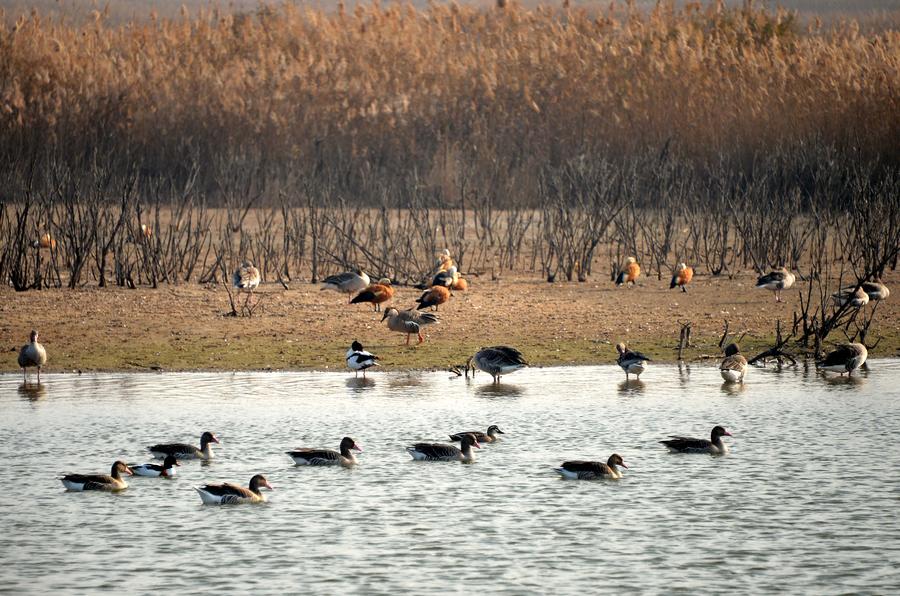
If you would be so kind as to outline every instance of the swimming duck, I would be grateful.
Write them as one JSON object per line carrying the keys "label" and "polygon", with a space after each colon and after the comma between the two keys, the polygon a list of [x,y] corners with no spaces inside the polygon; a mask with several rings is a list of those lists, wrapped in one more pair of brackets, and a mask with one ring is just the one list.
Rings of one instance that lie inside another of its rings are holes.
{"label": "swimming duck", "polygon": [[365,350],[360,342],[354,341],[351,345],[346,354],[346,360],[348,368],[355,371],[355,376],[358,376],[358,371],[363,371],[365,379],[365,372],[369,367],[378,366],[377,360],[377,356]]}
{"label": "swimming duck", "polygon": [[692,453],[727,454],[728,448],[721,438],[724,436],[733,436],[721,426],[716,426],[712,429],[710,440],[677,436],[673,436],[668,440],[659,441],[668,447],[671,452]]}
{"label": "swimming duck", "polygon": [[394,294],[394,289],[389,278],[382,278],[376,283],[370,285],[351,300],[351,304],[368,302],[374,305],[374,310],[378,313],[381,309],[381,304],[391,299]]}
{"label": "swimming duck", "polygon": [[862,283],[862,289],[868,294],[870,301],[875,301],[887,299],[890,293],[890,292],[887,286],[883,284],[880,278],[876,278],[872,281]]}
{"label": "swimming duck", "polygon": [[331,465],[353,466],[358,462],[351,450],[362,451],[353,438],[345,437],[341,440],[339,451],[324,449],[306,448],[302,448],[286,452],[294,461],[298,465],[310,465],[314,466]]}
{"label": "swimming duck", "polygon": [[840,290],[832,294],[832,298],[835,306],[839,308],[849,303],[851,307],[859,309],[868,304],[870,300],[868,293],[862,287],[856,288],[848,287]]}
{"label": "swimming duck", "polygon": [[861,343],[849,343],[847,344],[839,345],[836,349],[827,354],[825,358],[817,362],[817,367],[825,371],[840,373],[842,375],[846,373],[850,374],[864,364],[867,358],[867,347]]}
{"label": "swimming duck", "polygon": [[168,455],[172,455],[179,459],[196,459],[209,460],[213,458],[213,454],[211,448],[211,443],[215,443],[219,444],[221,442],[210,432],[203,432],[200,438],[200,449],[197,448],[192,445],[176,443],[174,444],[159,444],[149,447],[148,449],[156,458],[163,459]]}
{"label": "swimming duck", "polygon": [[622,474],[617,468],[617,465],[627,469],[621,456],[617,454],[612,454],[605,463],[594,461],[584,461],[578,460],[563,462],[560,468],[554,468],[558,473],[565,478],[570,479],[591,480],[596,479],[618,479],[622,478]]}
{"label": "swimming duck", "polygon": [[249,489],[228,483],[220,484],[209,484],[195,488],[201,497],[203,504],[240,504],[265,502],[267,498],[260,492],[260,486],[275,490],[263,475],[257,474],[250,479]]}
{"label": "swimming duck", "polygon": [[120,474],[133,475],[131,470],[123,461],[116,461],[112,466],[110,475],[97,474],[93,475],[71,474],[62,477],[61,481],[67,490],[72,491],[89,491],[89,490],[114,492],[126,489],[128,485]]}
{"label": "swimming duck", "polygon": [[778,269],[758,278],[755,287],[769,290],[774,292],[776,302],[782,302],[781,295],[781,291],[791,288],[795,280],[795,276],[787,269],[782,267]]}
{"label": "swimming duck", "polygon": [[344,272],[326,277],[323,281],[323,286],[320,290],[330,290],[347,293],[349,302],[353,293],[362,291],[370,285],[370,278],[366,273],[360,270]]}
{"label": "swimming duck", "polygon": [[463,437],[468,434],[474,436],[478,443],[491,443],[501,440],[496,436],[499,434],[506,434],[496,425],[492,425],[487,428],[487,432],[474,431],[462,432],[449,435],[451,441],[457,442],[462,440]]}
{"label": "swimming duck", "polygon": [[23,369],[23,382],[27,383],[27,367],[37,367],[37,383],[40,384],[40,374],[42,367],[47,363],[47,353],[45,348],[37,341],[39,335],[37,330],[31,330],[29,343],[23,346],[20,350],[18,357],[18,365]]}
{"label": "swimming duck", "polygon": [[645,369],[644,363],[652,360],[639,352],[628,350],[624,343],[618,343],[616,347],[618,354],[617,362],[622,369],[626,372],[626,381],[629,377],[629,374],[634,374],[639,378]]}
{"label": "swimming duck", "polygon": [[732,382],[742,382],[748,365],[746,358],[740,354],[740,349],[737,344],[733,343],[727,346],[725,350],[725,356],[720,365],[720,374],[725,381]]}
{"label": "swimming duck", "polygon": [[180,466],[175,456],[167,454],[162,465],[149,463],[138,465],[133,465],[129,467],[135,475],[147,477],[174,477],[176,474],[175,466]]}
{"label": "swimming duck", "polygon": [[466,362],[466,371],[479,369],[491,375],[495,383],[499,383],[502,375],[510,374],[528,365],[521,352],[514,348],[506,346],[495,346],[480,349]]}
{"label": "swimming duck", "polygon": [[670,289],[680,286],[682,291],[686,293],[686,285],[691,282],[694,273],[693,269],[682,262],[678,264],[670,283]]}
{"label": "swimming duck", "polygon": [[628,257],[624,268],[619,273],[616,280],[616,285],[619,286],[630,283],[635,286],[636,280],[640,274],[641,268],[634,257]]}
{"label": "swimming duck", "polygon": [[425,291],[422,294],[416,301],[419,305],[416,310],[421,310],[433,306],[434,310],[438,310],[439,306],[449,301],[451,294],[450,290],[448,287],[436,285]]}
{"label": "swimming duck", "polygon": [[411,310],[399,311],[395,307],[391,307],[384,311],[382,321],[387,320],[387,325],[389,330],[407,334],[406,345],[409,345],[410,337],[413,334],[417,334],[419,344],[424,343],[424,336],[422,333],[421,328],[426,325],[438,322],[438,317],[433,313],[424,313]]}
{"label": "swimming duck", "polygon": [[461,448],[450,445],[431,443],[417,443],[412,446],[405,448],[415,460],[424,461],[454,461],[471,462],[475,459],[471,447],[480,448],[480,444],[472,434],[467,434],[462,437],[461,444]]}

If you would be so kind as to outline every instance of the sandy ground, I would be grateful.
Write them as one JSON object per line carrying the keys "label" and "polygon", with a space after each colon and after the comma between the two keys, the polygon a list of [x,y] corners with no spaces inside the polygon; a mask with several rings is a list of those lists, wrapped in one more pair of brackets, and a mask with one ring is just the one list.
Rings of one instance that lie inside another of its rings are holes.
{"label": "sandy ground", "polygon": [[[8,288],[0,289],[0,344],[7,355],[0,361],[0,371],[17,371],[16,356],[32,328],[38,329],[49,356],[48,371],[139,370],[343,369],[346,349],[355,338],[380,357],[384,368],[442,369],[461,364],[481,346],[504,344],[519,348],[534,365],[614,363],[616,342],[623,341],[657,360],[674,361],[681,321],[693,322],[693,347],[686,352],[686,358],[718,357],[724,319],[739,333],[748,332],[741,345],[749,355],[766,348],[773,336],[776,318],[789,328],[793,312],[799,308],[799,293],[796,288],[785,294],[786,303],[776,304],[771,292],[754,289],[755,276],[749,273],[732,279],[697,276],[686,293],[668,289],[668,280],[642,277],[637,287],[619,288],[606,281],[549,284],[529,276],[508,276],[496,281],[472,277],[469,292],[459,292],[439,310],[440,322],[426,328],[426,342],[419,346],[404,347],[405,335],[389,332],[370,305],[348,305],[346,297],[307,283],[295,283],[286,291],[278,284],[264,284],[259,292],[261,302],[252,317],[223,317],[230,309],[225,288],[188,285],[132,290],[118,288],[16,292]],[[900,355],[900,291],[879,307],[870,338],[883,337],[871,357]],[[392,302],[399,307],[410,308],[421,291],[400,286]],[[886,278],[888,286],[900,287],[900,273]],[[843,334],[834,334],[832,341],[844,341]]]}

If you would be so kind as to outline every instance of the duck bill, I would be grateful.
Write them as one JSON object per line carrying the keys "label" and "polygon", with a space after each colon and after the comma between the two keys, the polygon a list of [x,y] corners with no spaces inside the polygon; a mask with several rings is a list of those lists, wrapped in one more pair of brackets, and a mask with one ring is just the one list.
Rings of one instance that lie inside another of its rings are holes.
{"label": "duck bill", "polygon": [[726,431],[723,436],[729,436],[729,437],[733,436],[730,432]]}
{"label": "duck bill", "polygon": [[476,441],[473,445],[475,447],[480,449],[481,447],[480,443]]}
{"label": "duck bill", "polygon": [[618,464],[622,467],[628,469],[628,466],[623,462],[624,463]]}
{"label": "duck bill", "polygon": [[361,452],[363,451],[361,447],[356,444],[353,447],[353,449],[359,452]]}
{"label": "duck bill", "polygon": [[270,490],[275,490],[275,487],[272,485],[267,481],[262,485],[264,486]]}
{"label": "duck bill", "polygon": [[388,316],[386,310],[381,320],[382,323],[387,317]]}
{"label": "duck bill", "polygon": [[220,440],[215,436],[213,436],[211,440],[213,442],[217,444],[221,444]]}
{"label": "duck bill", "polygon": [[125,472],[126,475],[133,476],[134,474],[132,468],[128,467],[126,467]]}

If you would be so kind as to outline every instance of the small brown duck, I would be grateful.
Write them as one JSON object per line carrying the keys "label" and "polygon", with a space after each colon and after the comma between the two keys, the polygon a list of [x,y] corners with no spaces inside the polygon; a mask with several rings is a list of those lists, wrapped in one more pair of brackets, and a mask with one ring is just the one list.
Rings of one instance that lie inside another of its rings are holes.
{"label": "small brown duck", "polygon": [[99,491],[116,492],[126,489],[128,485],[120,474],[133,475],[132,471],[123,461],[116,461],[112,466],[111,471],[109,475],[96,474],[92,475],[74,474],[65,475],[60,479],[68,491]]}
{"label": "small brown duck", "polygon": [[274,491],[274,488],[263,475],[257,474],[252,477],[247,488],[228,483],[220,484],[209,484],[199,487],[195,487],[201,498],[203,504],[242,504],[261,503],[267,501],[259,488],[264,487]]}
{"label": "small brown duck", "polygon": [[623,458],[617,454],[612,454],[605,463],[594,461],[588,461],[576,460],[563,462],[560,467],[554,469],[563,477],[569,479],[589,480],[600,479],[618,479],[622,478],[622,474],[616,467],[629,468],[624,463]]}

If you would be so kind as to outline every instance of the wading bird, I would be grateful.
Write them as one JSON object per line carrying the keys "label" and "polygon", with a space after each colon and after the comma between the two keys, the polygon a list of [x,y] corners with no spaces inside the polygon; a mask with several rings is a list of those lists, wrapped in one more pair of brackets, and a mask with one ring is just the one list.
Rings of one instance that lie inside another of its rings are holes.
{"label": "wading bird", "polygon": [[645,369],[645,363],[652,360],[639,352],[629,350],[624,343],[619,343],[615,346],[618,353],[617,363],[626,373],[626,381],[629,377],[629,374],[635,374],[639,378]]}
{"label": "wading bird", "polygon": [[852,375],[852,372],[861,367],[865,362],[867,358],[867,349],[865,345],[861,343],[849,343],[847,344],[839,345],[836,349],[830,352],[821,360],[816,363],[817,367],[825,371],[838,373],[842,375],[845,373]]}
{"label": "wading bird", "polygon": [[29,343],[23,346],[20,350],[18,357],[18,365],[23,369],[23,382],[27,384],[27,367],[35,367],[37,370],[37,383],[40,384],[40,375],[42,367],[46,364],[48,358],[46,350],[38,341],[39,334],[37,330],[31,330]]}
{"label": "wading bird", "polygon": [[528,365],[521,352],[514,348],[506,346],[494,346],[480,349],[466,362],[466,371],[478,369],[491,375],[495,383],[499,383],[502,375],[510,374]]}
{"label": "wading bird", "polygon": [[362,371],[365,379],[366,370],[374,366],[378,366],[377,360],[377,356],[365,350],[360,342],[354,341],[348,350],[346,356],[346,361],[348,368],[355,371],[355,376],[358,376],[358,372]]}

